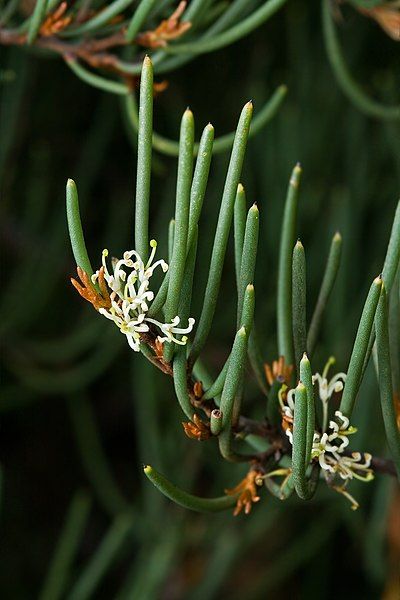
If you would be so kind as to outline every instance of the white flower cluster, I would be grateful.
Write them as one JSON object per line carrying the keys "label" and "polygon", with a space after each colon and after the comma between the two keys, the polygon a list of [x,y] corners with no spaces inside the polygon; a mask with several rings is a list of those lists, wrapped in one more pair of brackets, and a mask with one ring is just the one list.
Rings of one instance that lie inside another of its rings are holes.
{"label": "white flower cluster", "polygon": [[[113,273],[108,272],[106,261],[108,254],[108,249],[103,250],[102,257],[102,263],[104,270],[104,278],[112,292],[110,296],[111,308],[99,308],[100,314],[113,321],[126,337],[131,348],[135,351],[140,351],[140,335],[149,331],[149,322],[159,328],[163,335],[157,337],[160,342],[173,342],[185,346],[187,338],[184,334],[191,333],[195,321],[192,317],[188,319],[188,325],[185,329],[179,327],[180,320],[179,315],[172,319],[170,323],[162,323],[147,316],[149,305],[154,298],[154,294],[149,288],[150,279],[158,266],[165,273],[168,269],[168,264],[163,260],[159,260],[153,263],[157,245],[157,241],[153,240],[150,242],[151,250],[150,258],[145,265],[136,250],[126,251],[120,260],[112,259]],[[92,277],[92,282],[96,283],[99,276],[99,270]],[[184,335],[179,340],[175,335]]]}
{"label": "white flower cluster", "polygon": [[370,467],[372,456],[365,452],[363,463],[361,453],[357,452],[353,452],[351,456],[343,455],[344,449],[348,446],[349,442],[348,436],[356,432],[355,428],[350,426],[349,419],[343,415],[340,411],[334,411],[338,421],[330,421],[328,430],[321,434],[317,432],[314,435],[311,458],[317,458],[321,467],[326,473],[337,474],[344,480],[356,478],[361,480],[368,481],[374,477]]}
{"label": "white flower cluster", "polygon": [[[348,436],[356,432],[355,428],[350,425],[349,419],[339,411],[335,412],[336,421],[330,421],[327,427],[328,409],[328,403],[333,393],[342,391],[346,377],[346,373],[338,373],[328,382],[326,375],[326,368],[322,376],[318,373],[313,376],[313,384],[318,383],[319,398],[322,404],[323,421],[322,426],[322,433],[315,430],[311,455],[311,461],[317,459],[327,479],[332,476],[337,474],[344,480],[356,478],[367,482],[374,477],[370,467],[372,455],[366,453],[362,456],[358,451],[349,456],[343,454],[349,443]],[[293,423],[295,407],[295,389],[290,389],[287,394],[285,403],[280,399],[283,416],[286,422]],[[293,445],[293,436],[292,427],[287,427],[286,433]]]}

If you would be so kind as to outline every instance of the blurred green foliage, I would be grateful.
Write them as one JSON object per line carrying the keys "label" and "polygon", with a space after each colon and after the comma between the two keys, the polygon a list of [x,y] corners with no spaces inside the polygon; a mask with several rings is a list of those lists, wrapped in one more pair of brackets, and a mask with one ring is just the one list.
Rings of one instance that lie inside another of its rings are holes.
{"label": "blurred green foliage", "polygon": [[[1,48],[1,121],[0,144],[2,278],[2,455],[1,520],[3,552],[0,591],[3,598],[130,598],[334,598],[346,581],[346,597],[378,598],[394,576],[388,533],[395,483],[379,474],[370,486],[354,486],[362,508],[353,513],[342,499],[321,488],[311,504],[292,499],[283,505],[265,492],[250,516],[191,514],[163,499],[142,475],[141,462],[151,463],[184,488],[216,497],[246,474],[243,467],[221,463],[214,443],[201,445],[184,437],[172,384],[141,357],[131,353],[123,338],[81,301],[68,282],[75,269],[69,245],[64,210],[64,185],[68,176],[77,181],[90,256],[98,258],[106,245],[115,256],[132,245],[135,139],[120,99],[87,86],[56,59],[20,48]],[[169,88],[155,99],[155,130],[171,139],[177,139],[181,112],[190,105],[200,129],[211,119],[218,136],[232,131],[240,106],[252,97],[257,111],[281,83],[288,85],[288,95],[274,119],[249,142],[243,178],[249,203],[256,201],[260,211],[259,260],[256,269],[257,323],[265,359],[276,358],[275,307],[279,231],[288,177],[297,160],[304,167],[298,224],[307,253],[307,274],[311,306],[315,302],[332,234],[339,229],[343,238],[343,258],[336,286],[326,314],[314,363],[321,369],[331,353],[337,357],[338,370],[346,369],[361,309],[371,280],[381,269],[398,195],[400,172],[399,122],[374,120],[359,112],[340,91],[326,57],[318,2],[293,1],[264,25],[235,45],[200,57],[168,74]],[[399,57],[394,44],[375,23],[352,11],[339,31],[347,60],[367,90],[394,104],[393,92],[399,89]],[[216,320],[207,347],[208,367],[217,375],[228,353],[235,330],[234,249],[231,239]],[[162,255],[167,256],[167,227],[173,211],[176,159],[158,154],[153,166],[151,234],[159,240]],[[360,450],[386,455],[376,376],[369,366],[354,416]],[[215,156],[201,223],[196,286],[203,291],[207,275],[210,241],[214,231],[228,155]],[[255,390],[244,399],[247,410],[262,410]],[[200,313],[200,294],[194,294],[194,315]]]}

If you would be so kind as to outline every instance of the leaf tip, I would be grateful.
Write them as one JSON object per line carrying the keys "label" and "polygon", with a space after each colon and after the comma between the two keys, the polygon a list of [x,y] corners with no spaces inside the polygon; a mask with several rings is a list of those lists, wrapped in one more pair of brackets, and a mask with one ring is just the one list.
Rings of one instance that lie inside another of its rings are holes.
{"label": "leaf tip", "polygon": [[333,239],[333,241],[338,243],[342,241],[342,237],[339,231],[338,231],[334,234]]}
{"label": "leaf tip", "polygon": [[290,181],[290,185],[293,187],[298,187],[300,179],[302,173],[302,169],[300,163],[298,162],[294,168],[291,175]]}

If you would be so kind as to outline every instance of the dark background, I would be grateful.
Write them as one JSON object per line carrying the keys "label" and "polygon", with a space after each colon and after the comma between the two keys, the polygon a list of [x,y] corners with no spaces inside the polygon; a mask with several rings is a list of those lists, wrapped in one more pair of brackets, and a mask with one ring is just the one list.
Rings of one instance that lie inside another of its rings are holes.
{"label": "dark background", "polygon": [[[244,474],[243,467],[223,464],[213,444],[199,444],[183,436],[180,411],[170,381],[150,367],[142,356],[132,355],[122,336],[81,300],[68,282],[75,269],[67,235],[64,196],[67,177],[77,182],[89,254],[96,265],[105,246],[116,256],[132,246],[135,173],[134,137],[123,117],[119,98],[91,88],[76,78],[58,58],[25,49],[1,48],[2,70],[15,75],[1,85],[1,155],[2,341],[1,456],[2,470],[0,591],[3,598],[21,599],[38,597],[72,497],[80,489],[92,499],[90,514],[76,553],[70,583],[76,582],[120,514],[133,512],[133,523],[93,596],[97,598],[332,598],[336,596],[362,598],[390,597],[400,537],[394,509],[396,498],[393,482],[378,475],[373,483],[351,486],[362,507],[354,514],[345,500],[322,488],[309,505],[293,498],[284,505],[265,493],[250,515],[233,518],[230,512],[208,517],[186,512],[162,498],[142,475],[141,462],[149,463],[187,489],[203,495],[220,495],[225,487],[233,487]],[[257,111],[280,83],[288,84],[289,95],[275,118],[249,142],[243,178],[249,205],[256,201],[261,213],[260,245],[256,279],[258,324],[266,361],[276,358],[275,308],[277,249],[285,192],[292,167],[300,160],[304,171],[300,200],[299,234],[306,248],[310,311],[315,301],[331,237],[337,229],[344,237],[343,261],[337,285],[328,310],[315,362],[320,372],[330,354],[337,356],[337,371],[346,369],[360,312],[371,280],[380,272],[397,200],[400,169],[398,124],[370,119],[354,108],[338,88],[324,51],[318,3],[293,1],[253,34],[228,48],[198,58],[167,77],[170,87],[155,100],[155,130],[176,140],[182,111],[189,105],[195,114],[197,138],[206,122],[212,121],[217,136],[233,130],[242,105],[252,97]],[[398,46],[373,22],[350,10],[340,32],[350,68],[368,92],[386,102],[394,102],[399,82]],[[228,155],[215,156],[201,223],[193,316],[199,315]],[[205,355],[211,371],[216,374],[227,355],[234,331],[235,309],[233,251],[231,243],[216,317]],[[159,240],[159,256],[166,256],[166,232],[173,211],[176,159],[155,153],[152,187],[152,235]],[[353,420],[359,431],[353,442],[357,449],[386,455],[375,376],[369,369]],[[252,382],[244,403],[249,412],[261,401]]]}

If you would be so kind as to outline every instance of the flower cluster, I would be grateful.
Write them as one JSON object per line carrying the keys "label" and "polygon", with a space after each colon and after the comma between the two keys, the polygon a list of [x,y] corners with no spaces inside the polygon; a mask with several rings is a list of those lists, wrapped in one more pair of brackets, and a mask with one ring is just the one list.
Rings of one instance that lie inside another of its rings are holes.
{"label": "flower cluster", "polygon": [[323,470],[333,475],[337,474],[344,480],[356,478],[367,482],[373,478],[373,474],[370,468],[371,460],[371,455],[365,452],[363,463],[361,453],[357,452],[353,452],[351,456],[342,455],[349,443],[348,436],[356,432],[355,428],[350,426],[348,418],[343,415],[340,411],[335,411],[336,421],[330,421],[328,430],[321,434],[317,432],[314,435],[311,459],[317,458],[320,465]]}
{"label": "flower cluster", "polygon": [[[331,484],[336,475],[345,481],[343,487],[331,486],[337,491],[344,494],[352,503],[352,508],[357,508],[358,504],[345,490],[348,481],[354,478],[364,481],[370,481],[373,477],[373,472],[370,467],[372,457],[369,453],[362,454],[358,452],[354,452],[350,455],[345,451],[349,444],[349,436],[358,430],[350,425],[349,419],[338,410],[335,413],[336,419],[328,422],[328,403],[333,394],[342,391],[346,377],[346,373],[338,373],[328,382],[327,374],[331,361],[329,361],[322,375],[318,373],[313,376],[313,384],[318,384],[318,393],[322,406],[322,430],[314,432],[313,442],[311,454],[311,462],[318,460],[320,466],[327,482]],[[295,406],[295,390],[291,389],[286,393],[280,395],[280,400],[284,429],[292,445],[293,443],[293,425]]]}
{"label": "flower cluster", "polygon": [[[102,303],[98,300],[100,296],[96,291],[92,292],[97,299],[96,304],[90,299],[87,289],[79,290],[77,282],[73,283],[81,295],[94,304],[99,313],[116,324],[120,331],[125,335],[130,346],[135,352],[140,350],[141,335],[150,331],[149,324],[152,324],[161,330],[162,334],[157,337],[159,342],[173,342],[185,346],[187,339],[186,335],[192,331],[195,320],[192,318],[188,318],[188,326],[184,328],[179,327],[180,320],[179,316],[174,317],[170,323],[163,323],[147,316],[150,304],[154,298],[154,293],[149,289],[150,279],[158,266],[165,273],[168,269],[167,263],[163,260],[159,260],[153,263],[157,245],[156,240],[150,241],[151,251],[150,257],[145,265],[136,250],[125,251],[122,259],[112,259],[113,273],[109,272],[106,261],[108,254],[108,249],[103,250],[102,257],[102,266],[92,277],[90,282],[94,285],[98,284],[103,295],[107,292],[106,301]],[[111,292],[103,289],[105,285],[104,280]],[[176,335],[183,336],[178,339]]]}

